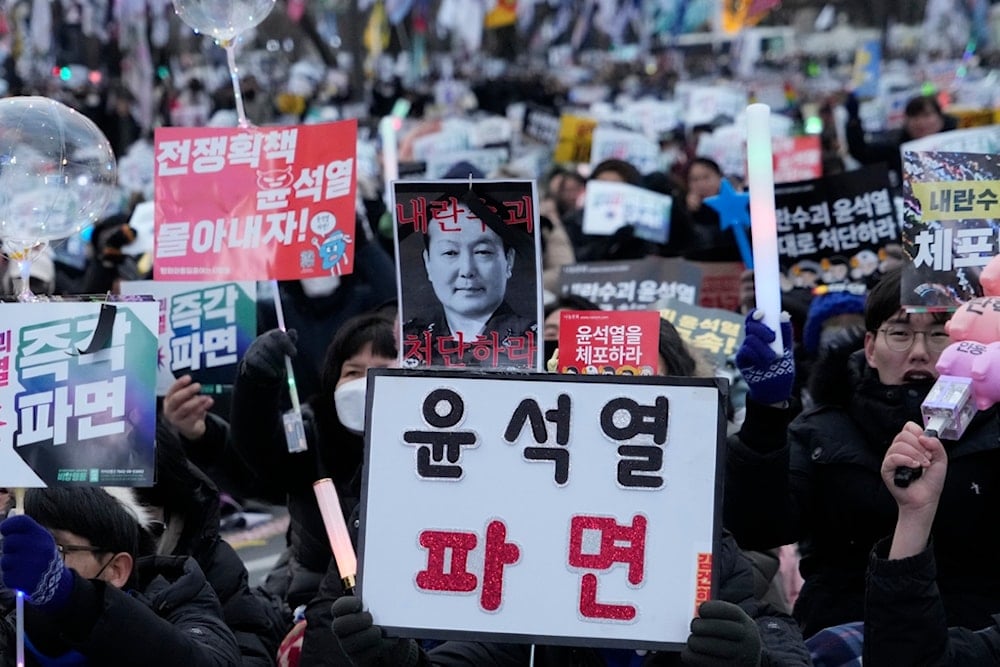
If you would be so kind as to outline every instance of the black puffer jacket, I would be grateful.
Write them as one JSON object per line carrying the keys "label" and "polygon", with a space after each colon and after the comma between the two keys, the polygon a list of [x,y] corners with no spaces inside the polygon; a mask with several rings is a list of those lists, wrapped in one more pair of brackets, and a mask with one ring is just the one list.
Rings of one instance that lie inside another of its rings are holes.
{"label": "black puffer jacket", "polygon": [[[762,639],[761,667],[811,665],[810,658],[798,628],[790,617],[756,601],[753,597],[753,575],[750,563],[742,553],[730,534],[724,533],[719,554],[712,562],[719,567],[719,599],[738,604],[755,620]],[[447,642],[429,652],[430,663],[436,667],[522,667],[529,663],[530,645],[498,644],[474,642]],[[536,667],[603,667],[606,663],[596,649],[549,646],[536,646],[534,663]],[[654,652],[647,655],[643,663],[644,667],[665,667],[680,664],[679,653]]]}
{"label": "black puffer jacket", "polygon": [[319,415],[317,403],[303,404],[303,420],[309,450],[294,454],[288,452],[281,421],[279,399],[283,382],[261,383],[243,376],[242,371],[234,389],[229,459],[230,473],[240,478],[242,487],[253,496],[279,503],[287,502],[290,519],[289,536],[290,556],[280,573],[268,579],[268,589],[284,598],[292,609],[308,602],[316,593],[333,556],[313,489],[315,481],[329,476],[335,483],[345,516],[350,516],[360,499],[359,471],[363,456],[363,438],[347,431],[336,419],[334,405],[323,408],[327,414]]}
{"label": "black puffer jacket", "polygon": [[991,625],[979,632],[964,628],[947,628],[947,617],[937,584],[933,550],[929,548],[913,557],[894,560],[887,560],[891,540],[887,538],[877,544],[870,557],[865,605],[865,629],[864,664],[874,667],[900,665],[916,667],[986,667],[1000,664],[1000,613],[993,616]]}
{"label": "black puffer jacket", "polygon": [[[62,655],[72,650],[84,656],[90,665],[106,667],[231,667],[241,664],[236,640],[222,619],[222,611],[218,599],[195,561],[185,557],[145,557],[137,560],[137,586],[131,592],[125,592],[96,580],[86,580],[74,574],[74,588],[66,608],[58,614],[42,614],[29,604],[25,605],[25,629],[31,644],[48,655]],[[14,649],[12,609],[3,624],[4,639],[0,639],[0,649]],[[35,658],[26,650],[27,665],[37,665]]]}
{"label": "black puffer jacket", "polygon": [[[813,369],[822,382],[813,384],[816,407],[801,414],[788,426],[788,412],[748,401],[747,417],[740,433],[730,440],[725,499],[725,522],[743,547],[757,550],[800,541],[804,584],[793,612],[807,637],[824,627],[863,619],[864,575],[868,554],[876,541],[894,529],[897,507],[880,476],[883,455],[906,421],[921,422],[920,406],[932,383],[883,386],[859,350],[845,361],[833,354]],[[936,553],[940,567],[940,585],[950,624],[978,628],[988,625],[1000,596],[1000,573],[995,566],[1000,549],[1000,533],[993,528],[1000,509],[1000,426],[995,408],[979,413],[960,442],[944,441],[949,457],[949,471],[935,525]]]}

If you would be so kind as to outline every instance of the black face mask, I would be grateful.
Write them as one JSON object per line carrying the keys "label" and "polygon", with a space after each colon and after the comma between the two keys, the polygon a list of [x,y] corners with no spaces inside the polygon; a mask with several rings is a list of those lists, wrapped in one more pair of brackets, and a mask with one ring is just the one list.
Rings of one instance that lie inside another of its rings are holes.
{"label": "black face mask", "polygon": [[558,340],[543,340],[544,361],[546,364],[556,350],[558,346]]}

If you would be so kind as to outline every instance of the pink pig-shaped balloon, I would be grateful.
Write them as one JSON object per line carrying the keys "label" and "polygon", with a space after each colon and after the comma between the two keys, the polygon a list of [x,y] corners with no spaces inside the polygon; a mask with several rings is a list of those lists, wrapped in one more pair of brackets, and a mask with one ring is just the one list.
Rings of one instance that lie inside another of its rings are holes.
{"label": "pink pig-shaped balloon", "polygon": [[984,296],[969,300],[960,307],[946,324],[945,328],[952,341],[974,341],[986,344],[996,341],[1000,341],[1000,296]]}
{"label": "pink pig-shaped balloon", "polygon": [[978,410],[985,410],[1000,401],[1000,342],[985,344],[973,341],[960,341],[951,344],[942,352],[936,365],[938,372],[944,375],[972,378],[972,398]]}
{"label": "pink pig-shaped balloon", "polygon": [[1000,296],[1000,254],[992,258],[982,270],[979,277],[985,295],[990,296]]}

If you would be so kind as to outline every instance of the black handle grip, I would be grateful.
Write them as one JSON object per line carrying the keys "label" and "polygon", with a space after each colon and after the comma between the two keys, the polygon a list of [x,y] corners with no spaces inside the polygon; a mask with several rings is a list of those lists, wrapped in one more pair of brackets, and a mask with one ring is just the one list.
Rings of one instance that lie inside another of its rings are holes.
{"label": "black handle grip", "polygon": [[907,488],[912,482],[917,480],[922,474],[922,468],[920,467],[911,468],[907,467],[899,467],[895,469],[893,480],[895,485],[900,488]]}
{"label": "black handle grip", "polygon": [[[910,468],[908,467],[897,467],[894,473],[893,481],[896,486],[900,488],[907,488],[913,482],[920,478],[922,474],[923,468],[919,467]],[[934,429],[925,429],[924,434],[931,437],[938,437],[938,432]]]}

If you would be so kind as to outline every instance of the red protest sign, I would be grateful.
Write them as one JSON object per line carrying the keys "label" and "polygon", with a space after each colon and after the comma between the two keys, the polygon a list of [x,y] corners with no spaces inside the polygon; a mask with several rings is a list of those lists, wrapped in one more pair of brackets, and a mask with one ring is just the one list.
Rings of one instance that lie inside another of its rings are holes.
{"label": "red protest sign", "polygon": [[558,372],[562,373],[636,375],[655,375],[658,369],[659,315],[656,311],[567,311],[560,313]]}
{"label": "red protest sign", "polygon": [[154,278],[158,280],[287,280],[343,274],[353,272],[356,176],[356,120],[311,125],[238,128],[159,128],[155,134],[155,171]]}

